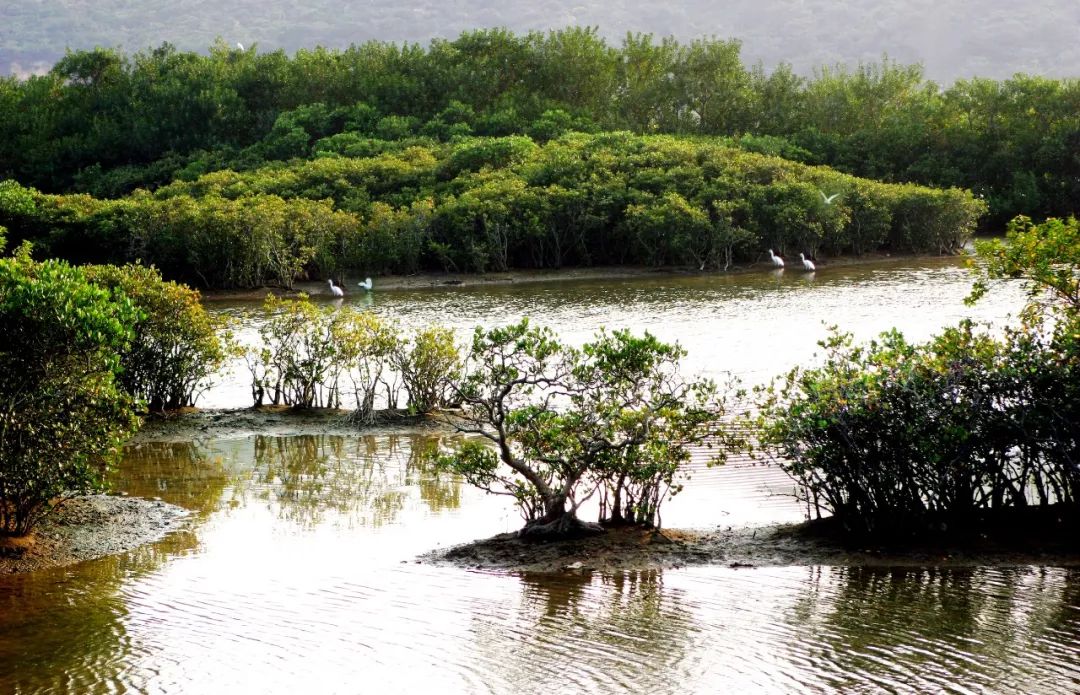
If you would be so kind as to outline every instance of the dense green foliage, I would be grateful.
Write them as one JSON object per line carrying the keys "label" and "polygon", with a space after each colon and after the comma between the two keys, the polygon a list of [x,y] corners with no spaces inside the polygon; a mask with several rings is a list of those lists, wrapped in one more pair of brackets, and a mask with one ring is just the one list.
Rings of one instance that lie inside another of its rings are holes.
{"label": "dense green foliage", "polygon": [[[266,166],[242,172],[219,171],[115,200],[102,200],[83,195],[48,195],[10,181],[0,183],[0,219],[15,240],[32,239],[44,253],[80,261],[149,262],[168,276],[211,287],[242,287],[270,284],[289,286],[296,276],[328,277],[348,268],[362,273],[415,272],[420,269],[476,271],[606,264],[688,265],[721,269],[735,260],[755,260],[767,246],[787,253],[859,253],[884,247],[900,251],[955,252],[969,237],[985,205],[965,191],[873,182],[704,139],[635,135],[623,132],[592,135],[573,133],[540,144],[527,137],[459,138],[450,143],[393,142],[391,150],[364,157],[330,155]],[[840,196],[826,204],[822,191]]]}
{"label": "dense green foliage", "polygon": [[129,56],[103,49],[68,53],[46,76],[0,80],[0,174],[51,192],[84,191],[108,197],[220,169],[244,169],[327,151],[367,157],[419,138],[448,139],[463,135],[503,136],[523,133],[543,142],[568,130],[618,130],[732,137],[746,148],[797,158],[874,179],[970,189],[987,199],[992,226],[1021,213],[1037,218],[1074,213],[1080,189],[1080,82],[1019,75],[1004,81],[970,78],[944,89],[925,79],[920,68],[891,63],[821,70],[813,79],[802,78],[783,63],[770,72],[742,65],[739,42],[704,39],[686,43],[634,34],[613,46],[591,29],[574,28],[556,32],[515,35],[502,29],[469,32],[452,41],[436,40],[428,46],[368,42],[339,51],[319,48],[295,53],[240,51],[218,43],[207,55],[179,52],[169,46]]}
{"label": "dense green foliage", "polygon": [[[1029,219],[1021,217],[1010,222],[1005,241],[998,239],[981,241],[976,244],[978,257],[984,263],[980,267],[981,277],[970,300],[977,300],[986,290],[985,279],[1021,278],[1029,281],[1029,294],[1032,300],[1031,309],[1059,309],[1068,314],[1080,314],[1080,222],[1074,217],[1067,220],[1051,219],[1040,225],[1033,224]],[[1049,295],[1050,303],[1044,303],[1045,295]]]}
{"label": "dense green foliage", "polygon": [[464,407],[457,428],[475,436],[440,456],[438,466],[463,475],[467,481],[490,492],[513,496],[526,521],[525,536],[566,536],[593,530],[576,517],[581,504],[599,494],[601,522],[658,524],[661,503],[678,489],[676,479],[689,456],[688,445],[710,438],[717,442],[734,441],[716,424],[724,408],[711,381],[685,381],[678,373],[678,361],[685,353],[679,346],[662,343],[649,334],[639,337],[624,331],[602,332],[579,350],[562,345],[547,329],[535,328],[526,321],[487,330],[476,329],[464,377],[453,386]]}
{"label": "dense green foliage", "polygon": [[889,535],[913,533],[950,526],[977,525],[979,513],[1006,508],[1053,504],[1080,505],[1080,305],[1075,301],[1079,271],[1076,221],[1050,220],[1038,227],[1019,222],[1010,229],[1008,243],[980,245],[984,277],[1022,277],[1031,282],[1033,300],[1019,324],[996,337],[966,322],[919,346],[892,331],[866,346],[853,346],[849,336],[837,334],[824,343],[827,358],[821,367],[793,370],[779,385],[765,392],[760,417],[762,443],[798,482],[813,512],[830,511],[851,531]]}
{"label": "dense green foliage", "polygon": [[24,535],[61,497],[99,488],[104,467],[117,453],[120,442],[137,426],[132,399],[120,386],[121,357],[130,344],[138,313],[129,298],[89,282],[84,272],[61,261],[33,262],[24,248],[13,257],[0,259],[0,368],[0,535]]}
{"label": "dense green foliage", "polygon": [[121,386],[152,412],[194,406],[199,394],[209,386],[210,380],[224,364],[228,353],[228,338],[221,318],[212,317],[201,304],[199,293],[185,286],[163,280],[156,269],[138,265],[114,266],[105,265],[84,267],[88,281],[118,291],[132,301],[139,312],[131,344],[121,352]]}

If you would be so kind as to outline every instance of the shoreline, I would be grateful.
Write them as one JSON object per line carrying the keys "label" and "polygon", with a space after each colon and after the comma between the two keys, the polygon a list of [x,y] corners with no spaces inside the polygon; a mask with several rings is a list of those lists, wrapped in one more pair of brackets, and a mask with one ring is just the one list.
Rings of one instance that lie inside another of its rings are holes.
{"label": "shoreline", "polygon": [[133,445],[151,442],[182,442],[205,438],[232,439],[256,435],[285,436],[314,435],[363,436],[369,435],[421,433],[446,428],[441,415],[426,416],[410,414],[403,410],[377,412],[373,423],[357,423],[352,418],[353,410],[321,408],[295,410],[287,406],[265,406],[228,409],[208,409],[188,408],[176,412],[148,417],[143,426],[126,444]]}
{"label": "shoreline", "polygon": [[117,495],[98,494],[71,498],[41,522],[29,537],[16,539],[0,546],[0,575],[21,574],[63,567],[108,556],[121,554],[160,540],[170,533],[179,530],[190,515],[190,511],[163,501]]}
{"label": "shoreline", "polygon": [[798,524],[778,524],[717,527],[710,529],[663,529],[659,531],[630,527],[609,529],[603,534],[582,538],[543,542],[525,541],[510,533],[422,553],[414,562],[479,571],[518,573],[569,573],[608,572],[712,566],[747,570],[770,567],[823,566],[889,568],[959,568],[1029,566],[1080,567],[1080,546],[1071,536],[1038,541],[1015,539],[1001,541],[977,540],[962,544],[958,541],[935,543],[925,542],[893,547],[846,542],[813,522]]}

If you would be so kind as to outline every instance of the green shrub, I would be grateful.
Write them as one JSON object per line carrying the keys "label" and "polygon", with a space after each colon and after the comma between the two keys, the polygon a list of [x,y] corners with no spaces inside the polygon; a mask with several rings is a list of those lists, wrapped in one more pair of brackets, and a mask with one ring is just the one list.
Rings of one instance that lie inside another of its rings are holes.
{"label": "green shrub", "polygon": [[[799,484],[811,513],[830,512],[852,532],[892,535],[923,531],[953,522],[970,523],[984,510],[1037,505],[1080,505],[1080,227],[1075,220],[1050,220],[1038,226],[1021,217],[1011,223],[1007,241],[979,242],[979,274],[969,302],[985,293],[989,278],[1022,278],[1028,281],[1030,301],[1019,324],[994,337],[967,321],[924,344],[911,344],[895,330],[864,346],[854,346],[849,335],[835,333],[826,343],[826,360],[820,368],[792,370],[781,382],[761,391],[759,421],[761,444]],[[901,205],[926,203],[921,193]]]}
{"label": "green shrub", "polygon": [[718,457],[739,441],[717,425],[724,408],[711,381],[686,381],[678,374],[678,362],[686,353],[676,345],[664,344],[648,334],[639,338],[624,331],[601,333],[579,351],[561,344],[548,329],[535,328],[526,321],[488,330],[476,329],[464,376],[454,386],[463,406],[458,429],[476,436],[452,448],[437,459],[439,467],[462,474],[468,482],[490,492],[512,496],[525,518],[524,536],[567,536],[599,530],[577,518],[578,507],[599,489],[601,500],[601,522],[658,525],[661,502],[678,489],[676,478],[689,456],[689,444],[711,440],[719,446]]}
{"label": "green shrub", "polygon": [[494,138],[477,138],[465,141],[456,147],[443,166],[442,175],[447,178],[453,178],[464,172],[478,172],[485,168],[500,169],[525,161],[537,148],[531,138],[518,136]]}
{"label": "green shrub", "polygon": [[969,193],[955,188],[940,190],[928,189],[908,184],[902,187],[893,209],[894,224],[889,243],[894,249],[911,252],[928,251],[944,254],[958,253],[966,242],[970,240],[979,219],[986,211],[986,204]]}
{"label": "green shrub", "polygon": [[689,203],[678,193],[668,193],[658,199],[644,204],[629,205],[626,210],[626,223],[639,250],[637,255],[651,265],[683,264],[698,260],[703,268],[713,242],[714,229],[705,211]]}
{"label": "green shrub", "polygon": [[84,272],[61,261],[33,262],[26,246],[13,257],[0,259],[0,368],[0,535],[24,535],[63,497],[100,488],[104,467],[117,456],[121,441],[137,427],[132,398],[120,388],[121,356],[130,344],[138,313],[128,297],[88,282]]}
{"label": "green shrub", "polygon": [[828,510],[852,532],[893,533],[907,529],[925,529],[929,522],[991,505],[994,490],[1006,484],[1007,469],[999,465],[1003,459],[996,401],[1006,394],[993,390],[993,369],[1000,355],[997,344],[968,325],[950,330],[928,345],[911,345],[897,332],[886,333],[866,346],[853,346],[849,335],[835,334],[825,343],[826,359],[822,367],[789,372],[773,400],[764,400],[762,411],[762,444],[777,455],[782,467],[799,483],[810,507],[816,515]]}
{"label": "green shrub", "polygon": [[835,334],[825,343],[825,364],[813,369],[795,369],[760,401],[761,444],[798,483],[811,514],[832,513],[850,531],[860,534],[899,536],[976,523],[978,513],[1010,507],[1080,503],[1080,341],[1080,322],[1074,314],[1053,324],[1029,320],[996,339],[967,321],[924,344],[911,344],[894,331],[865,346],[853,346],[849,335]]}
{"label": "green shrub", "polygon": [[1074,217],[1064,220],[1054,218],[1036,226],[1027,217],[1018,217],[1009,224],[1005,241],[996,239],[977,242],[976,248],[983,265],[979,268],[980,275],[972,294],[972,302],[982,296],[986,289],[986,279],[1021,278],[1029,281],[1029,295],[1032,299],[1031,308],[1038,309],[1045,306],[1041,300],[1048,294],[1067,314],[1080,313],[1080,222]]}
{"label": "green shrub", "polygon": [[269,296],[263,304],[267,317],[259,329],[262,344],[247,348],[245,356],[252,381],[252,396],[255,407],[267,403],[305,408],[343,406],[342,381],[346,376],[352,383],[356,408],[354,420],[369,424],[373,419],[381,388],[387,408],[396,409],[401,387],[408,395],[408,409],[415,413],[430,413],[447,405],[450,381],[459,373],[460,357],[451,329],[434,326],[416,330],[406,340],[400,336],[396,325],[368,312],[362,312],[348,306],[320,308],[302,294],[295,300]]}
{"label": "green shrub", "polygon": [[163,281],[157,269],[138,265],[122,266],[88,266],[84,269],[89,280],[95,284],[120,292],[132,300],[140,315],[134,326],[134,338],[130,346],[121,353],[122,372],[120,382],[124,389],[153,412],[194,406],[198,397],[225,362],[229,347],[224,319],[212,317],[201,304],[198,291],[173,282]]}
{"label": "green shrub", "polygon": [[439,326],[429,326],[414,331],[407,342],[401,342],[391,358],[393,366],[399,373],[408,396],[408,409],[415,413],[431,413],[449,404],[451,381],[457,377],[461,362],[461,358],[451,329]]}
{"label": "green shrub", "polygon": [[354,419],[362,424],[374,422],[376,401],[380,385],[384,388],[387,408],[396,408],[398,395],[396,381],[387,381],[395,377],[387,373],[387,368],[404,347],[395,324],[368,312],[357,314],[349,324],[349,344],[355,354],[350,355],[353,367],[349,373],[352,380],[356,404]]}
{"label": "green shrub", "polygon": [[319,308],[302,293],[297,300],[281,299],[273,295],[267,297],[263,307],[268,316],[259,330],[263,342],[261,346],[249,348],[246,357],[251,374],[254,405],[259,406],[267,399],[274,405],[283,404],[302,408],[321,407],[338,407],[340,403],[340,376],[350,365],[356,353],[350,324],[355,320],[355,311],[345,307],[336,310],[331,307]]}

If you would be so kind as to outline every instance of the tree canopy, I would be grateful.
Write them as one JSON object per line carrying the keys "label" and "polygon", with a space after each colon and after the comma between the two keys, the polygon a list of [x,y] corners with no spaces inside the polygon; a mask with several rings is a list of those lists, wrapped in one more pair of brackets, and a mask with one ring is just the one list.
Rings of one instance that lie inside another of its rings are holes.
{"label": "tree canopy", "polygon": [[976,74],[1000,78],[1019,72],[1075,76],[1080,57],[1073,32],[1080,20],[1080,11],[1072,0],[1040,0],[1036,8],[1003,0],[953,1],[914,0],[905,4],[885,4],[871,0],[848,0],[841,4],[827,0],[730,0],[722,4],[700,0],[671,0],[662,4],[628,0],[541,0],[492,2],[483,0],[409,7],[387,0],[369,0],[364,3],[309,0],[301,10],[279,0],[186,0],[127,2],[123,0],[96,0],[92,5],[72,0],[43,0],[7,6],[0,29],[0,74],[46,69],[69,47],[76,49],[119,45],[136,49],[156,44],[165,36],[185,50],[199,50],[224,35],[227,45],[296,51],[318,42],[335,49],[370,40],[417,42],[450,39],[472,28],[502,26],[518,32],[572,25],[597,26],[608,41],[644,29],[685,39],[713,33],[741,39],[748,62],[772,66],[787,60],[803,75],[822,65],[874,60],[886,52],[904,61],[923,62],[934,79],[948,81]]}
{"label": "tree canopy", "polygon": [[[1038,219],[1073,214],[1080,194],[1080,83],[1074,78],[1050,78],[1019,74],[1006,79],[964,78],[945,88],[926,78],[922,68],[887,59],[825,68],[806,78],[782,62],[769,69],[745,66],[739,41],[707,38],[686,42],[634,33],[614,44],[594,29],[572,28],[559,31],[517,34],[501,29],[471,31],[424,46],[373,41],[338,50],[325,48],[264,52],[218,43],[205,55],[179,51],[170,45],[129,55],[111,48],[70,52],[47,73],[24,80],[0,79],[0,174],[49,192],[86,192],[109,197],[216,170],[256,168],[264,163],[333,152],[355,157],[405,149],[414,137],[445,141],[467,134],[490,136],[527,135],[541,142],[573,129],[733,137],[741,147],[833,167],[869,179],[971,189],[989,204],[988,224],[999,228],[1018,213]],[[522,152],[474,153],[511,159]],[[471,162],[464,152],[447,173]]]}
{"label": "tree canopy", "polygon": [[121,355],[131,343],[138,311],[125,295],[88,282],[82,270],[61,261],[34,262],[23,248],[15,256],[0,259],[0,363],[0,535],[26,535],[59,498],[99,488],[106,464],[118,454],[120,442],[137,427],[133,398],[120,387]]}
{"label": "tree canopy", "polygon": [[[365,274],[427,270],[475,272],[521,268],[631,264],[715,269],[757,259],[767,246],[792,256],[876,251],[948,253],[957,251],[970,236],[986,205],[966,191],[876,182],[747,150],[730,142],[677,136],[638,136],[625,131],[598,134],[568,133],[540,143],[527,136],[459,137],[447,143],[429,140],[379,141],[385,150],[355,155],[339,135],[315,141],[316,158],[262,164],[252,169],[214,171],[116,199],[100,199],[81,194],[47,194],[9,182],[0,182],[0,219],[14,241],[33,240],[41,253],[80,262],[153,262],[166,277],[208,287],[288,286],[300,277],[327,277],[348,270]],[[825,191],[838,197],[826,205]]]}
{"label": "tree canopy", "polygon": [[440,456],[437,463],[489,492],[513,496],[525,519],[524,536],[533,537],[575,535],[600,530],[578,519],[578,509],[591,498],[599,497],[600,522],[659,525],[661,504],[679,489],[678,479],[694,445],[707,441],[724,445],[715,452],[722,461],[726,448],[737,440],[720,425],[725,400],[712,382],[682,378],[677,367],[685,352],[650,335],[636,336],[626,331],[602,332],[579,350],[561,344],[549,330],[531,326],[527,319],[509,326],[476,330],[463,377],[454,381],[454,389],[464,408],[454,420],[459,430],[474,436]]}

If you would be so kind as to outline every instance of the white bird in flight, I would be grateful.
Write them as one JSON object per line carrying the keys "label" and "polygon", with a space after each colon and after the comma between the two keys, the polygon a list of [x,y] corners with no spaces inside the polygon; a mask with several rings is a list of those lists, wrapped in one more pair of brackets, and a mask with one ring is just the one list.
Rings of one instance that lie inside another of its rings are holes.
{"label": "white bird in flight", "polygon": [[342,289],[334,284],[332,279],[328,279],[329,286],[331,292],[334,297],[343,297],[344,293]]}
{"label": "white bird in flight", "polygon": [[816,270],[815,264],[810,260],[805,258],[804,254],[800,252],[800,257],[803,266],[805,270],[812,272]]}
{"label": "white bird in flight", "polygon": [[370,277],[368,277],[362,282],[358,283],[359,286],[369,292],[372,291],[373,287],[372,281]]}
{"label": "white bird in flight", "polygon": [[835,193],[830,196],[826,196],[823,192],[819,190],[819,194],[822,198],[825,204],[828,205],[832,203],[835,199],[841,195],[840,193]]}
{"label": "white bird in flight", "polygon": [[784,268],[784,262],[782,258],[774,254],[771,248],[768,250],[771,261],[774,267],[780,268]]}

